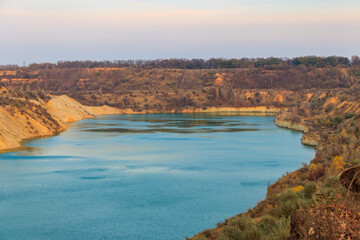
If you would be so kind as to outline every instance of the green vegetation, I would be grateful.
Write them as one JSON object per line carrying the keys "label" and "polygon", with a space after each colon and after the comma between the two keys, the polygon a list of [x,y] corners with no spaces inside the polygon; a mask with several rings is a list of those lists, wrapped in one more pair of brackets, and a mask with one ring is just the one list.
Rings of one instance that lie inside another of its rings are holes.
{"label": "green vegetation", "polygon": [[326,57],[307,56],[303,57],[297,57],[292,59],[271,57],[269,58],[246,58],[236,59],[212,58],[208,60],[200,59],[177,59],[143,60],[127,60],[105,61],[60,61],[56,64],[45,63],[41,64],[31,64],[30,69],[51,69],[58,68],[62,69],[73,68],[122,68],[127,67],[148,68],[189,69],[218,69],[241,68],[268,68],[272,69],[277,68],[286,68],[295,67],[301,65],[308,67],[326,68],[329,67],[347,67],[351,65],[359,65],[359,57],[353,56],[351,60],[345,57],[332,56]]}
{"label": "green vegetation", "polygon": [[[297,210],[306,208],[310,206],[314,203],[314,195],[316,191],[316,185],[313,181],[305,185],[300,191],[296,192],[290,189],[277,196],[276,202],[276,206],[270,213],[265,215],[258,221],[245,214],[233,218],[228,221],[221,232],[216,238],[220,240],[241,240],[245,239],[258,240],[284,240],[289,238],[291,229],[290,227],[291,217]],[[196,239],[211,239],[212,237],[211,233],[205,231],[203,235],[193,238]]]}

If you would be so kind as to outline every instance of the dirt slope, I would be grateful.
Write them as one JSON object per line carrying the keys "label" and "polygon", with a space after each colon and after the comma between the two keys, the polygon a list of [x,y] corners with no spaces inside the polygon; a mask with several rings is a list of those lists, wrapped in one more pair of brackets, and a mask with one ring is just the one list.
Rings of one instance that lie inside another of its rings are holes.
{"label": "dirt slope", "polygon": [[65,95],[61,95],[63,96],[58,96],[54,97],[46,104],[46,108],[51,115],[63,122],[67,122],[78,121],[85,118],[89,118],[94,117],[98,115],[117,114],[124,113],[121,110],[114,108],[106,106],[96,107],[92,107],[83,105],[71,98]]}
{"label": "dirt slope", "polygon": [[95,107],[91,107],[85,106],[70,98],[64,95],[54,97],[46,103],[42,103],[35,101],[28,101],[21,99],[12,100],[12,104],[0,106],[0,151],[5,151],[22,147],[21,146],[21,141],[27,139],[40,137],[51,136],[58,132],[65,130],[67,126],[63,123],[94,117],[98,115],[128,113],[128,112],[107,106]]}

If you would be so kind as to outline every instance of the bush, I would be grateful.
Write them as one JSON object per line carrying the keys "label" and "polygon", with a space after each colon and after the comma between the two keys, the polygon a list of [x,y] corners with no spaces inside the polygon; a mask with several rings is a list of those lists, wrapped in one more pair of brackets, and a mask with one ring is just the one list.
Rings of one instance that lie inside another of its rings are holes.
{"label": "bush", "polygon": [[308,182],[310,183],[306,183],[304,187],[304,197],[308,199],[312,198],[312,197],[316,192],[317,188],[316,187],[316,183],[314,182]]}
{"label": "bush", "polygon": [[311,163],[309,167],[308,179],[311,180],[315,181],[316,180],[323,176],[325,174],[325,170],[324,166],[320,163],[314,164],[316,163]]}
{"label": "bush", "polygon": [[265,234],[267,234],[267,235],[271,233],[275,230],[277,223],[278,219],[276,217],[268,215],[265,215],[261,220],[258,225],[259,229]]}
{"label": "bush", "polygon": [[253,219],[251,217],[247,216],[238,216],[230,220],[229,225],[232,226],[236,227],[242,230],[246,229],[249,225],[254,225],[255,223]]}
{"label": "bush", "polygon": [[330,118],[330,120],[331,126],[336,127],[341,123],[343,119],[341,117],[337,116],[333,118]]}
{"label": "bush", "polygon": [[277,217],[282,218],[280,217],[285,217],[287,218],[296,212],[296,210],[300,208],[299,197],[295,192],[291,190],[284,191],[286,192],[281,193],[277,201],[277,207],[274,212]]}
{"label": "bush", "polygon": [[201,236],[197,236],[192,239],[196,240],[208,240],[210,239],[204,236],[200,235]]}
{"label": "bush", "polygon": [[294,192],[298,192],[304,190],[304,187],[300,185],[300,186],[295,187],[292,189]]}
{"label": "bush", "polygon": [[277,224],[278,228],[278,234],[274,240],[276,239],[279,240],[285,240],[289,239],[290,235],[291,226],[290,225],[291,221],[290,218],[280,218]]}
{"label": "bush", "polygon": [[323,185],[320,188],[319,192],[327,196],[333,197],[337,197],[339,193],[340,194],[343,195],[347,193],[347,189],[345,187],[340,184],[338,176],[331,176],[325,180]]}
{"label": "bush", "polygon": [[336,106],[332,103],[328,104],[325,108],[325,112],[328,113],[333,109],[334,109],[334,106]]}
{"label": "bush", "polygon": [[254,220],[248,217],[244,216],[234,218],[230,223],[225,229],[224,232],[220,233],[217,239],[222,240],[281,240],[285,240],[289,238],[290,234],[290,218],[286,218],[282,217],[279,219],[274,216],[269,215],[265,215],[257,225]]}
{"label": "bush", "polygon": [[334,175],[344,170],[344,167],[345,163],[343,157],[337,156],[335,157],[334,158],[329,170],[332,175]]}
{"label": "bush", "polygon": [[356,115],[353,113],[349,112],[345,114],[344,117],[346,119],[348,119],[353,117]]}
{"label": "bush", "polygon": [[259,228],[257,226],[255,222],[251,217],[247,216],[238,216],[230,220],[229,224],[225,229],[223,233],[218,236],[218,239],[227,240],[240,240],[244,239],[259,240],[263,239],[263,235]]}

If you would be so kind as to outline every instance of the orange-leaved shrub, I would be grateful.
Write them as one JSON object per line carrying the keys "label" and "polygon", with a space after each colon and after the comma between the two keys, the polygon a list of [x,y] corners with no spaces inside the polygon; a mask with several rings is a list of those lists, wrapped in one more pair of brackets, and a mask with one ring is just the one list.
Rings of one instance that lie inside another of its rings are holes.
{"label": "orange-leaved shrub", "polygon": [[344,170],[344,164],[345,166],[344,158],[340,156],[335,156],[337,157],[334,157],[333,161],[329,169],[330,173],[330,174],[334,175]]}
{"label": "orange-leaved shrub", "polygon": [[295,192],[298,192],[305,189],[304,188],[304,187],[300,185],[296,187],[295,186],[292,190]]}

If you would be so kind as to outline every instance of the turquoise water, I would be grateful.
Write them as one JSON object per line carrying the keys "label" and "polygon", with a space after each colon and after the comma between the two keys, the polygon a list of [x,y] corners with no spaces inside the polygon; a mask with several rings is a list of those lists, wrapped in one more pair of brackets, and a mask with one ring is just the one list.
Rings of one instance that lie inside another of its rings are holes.
{"label": "turquoise water", "polygon": [[215,227],[218,222],[226,218],[247,210],[265,197],[267,186],[288,171],[292,171],[300,167],[302,162],[308,162],[313,158],[315,150],[302,146],[300,133],[278,128],[273,123],[274,117],[255,117],[231,115],[187,114],[155,114],[153,115],[136,115],[108,116],[85,120],[71,124],[68,130],[55,137],[26,141],[27,148],[18,152],[0,154],[0,239],[183,239],[207,228]]}

